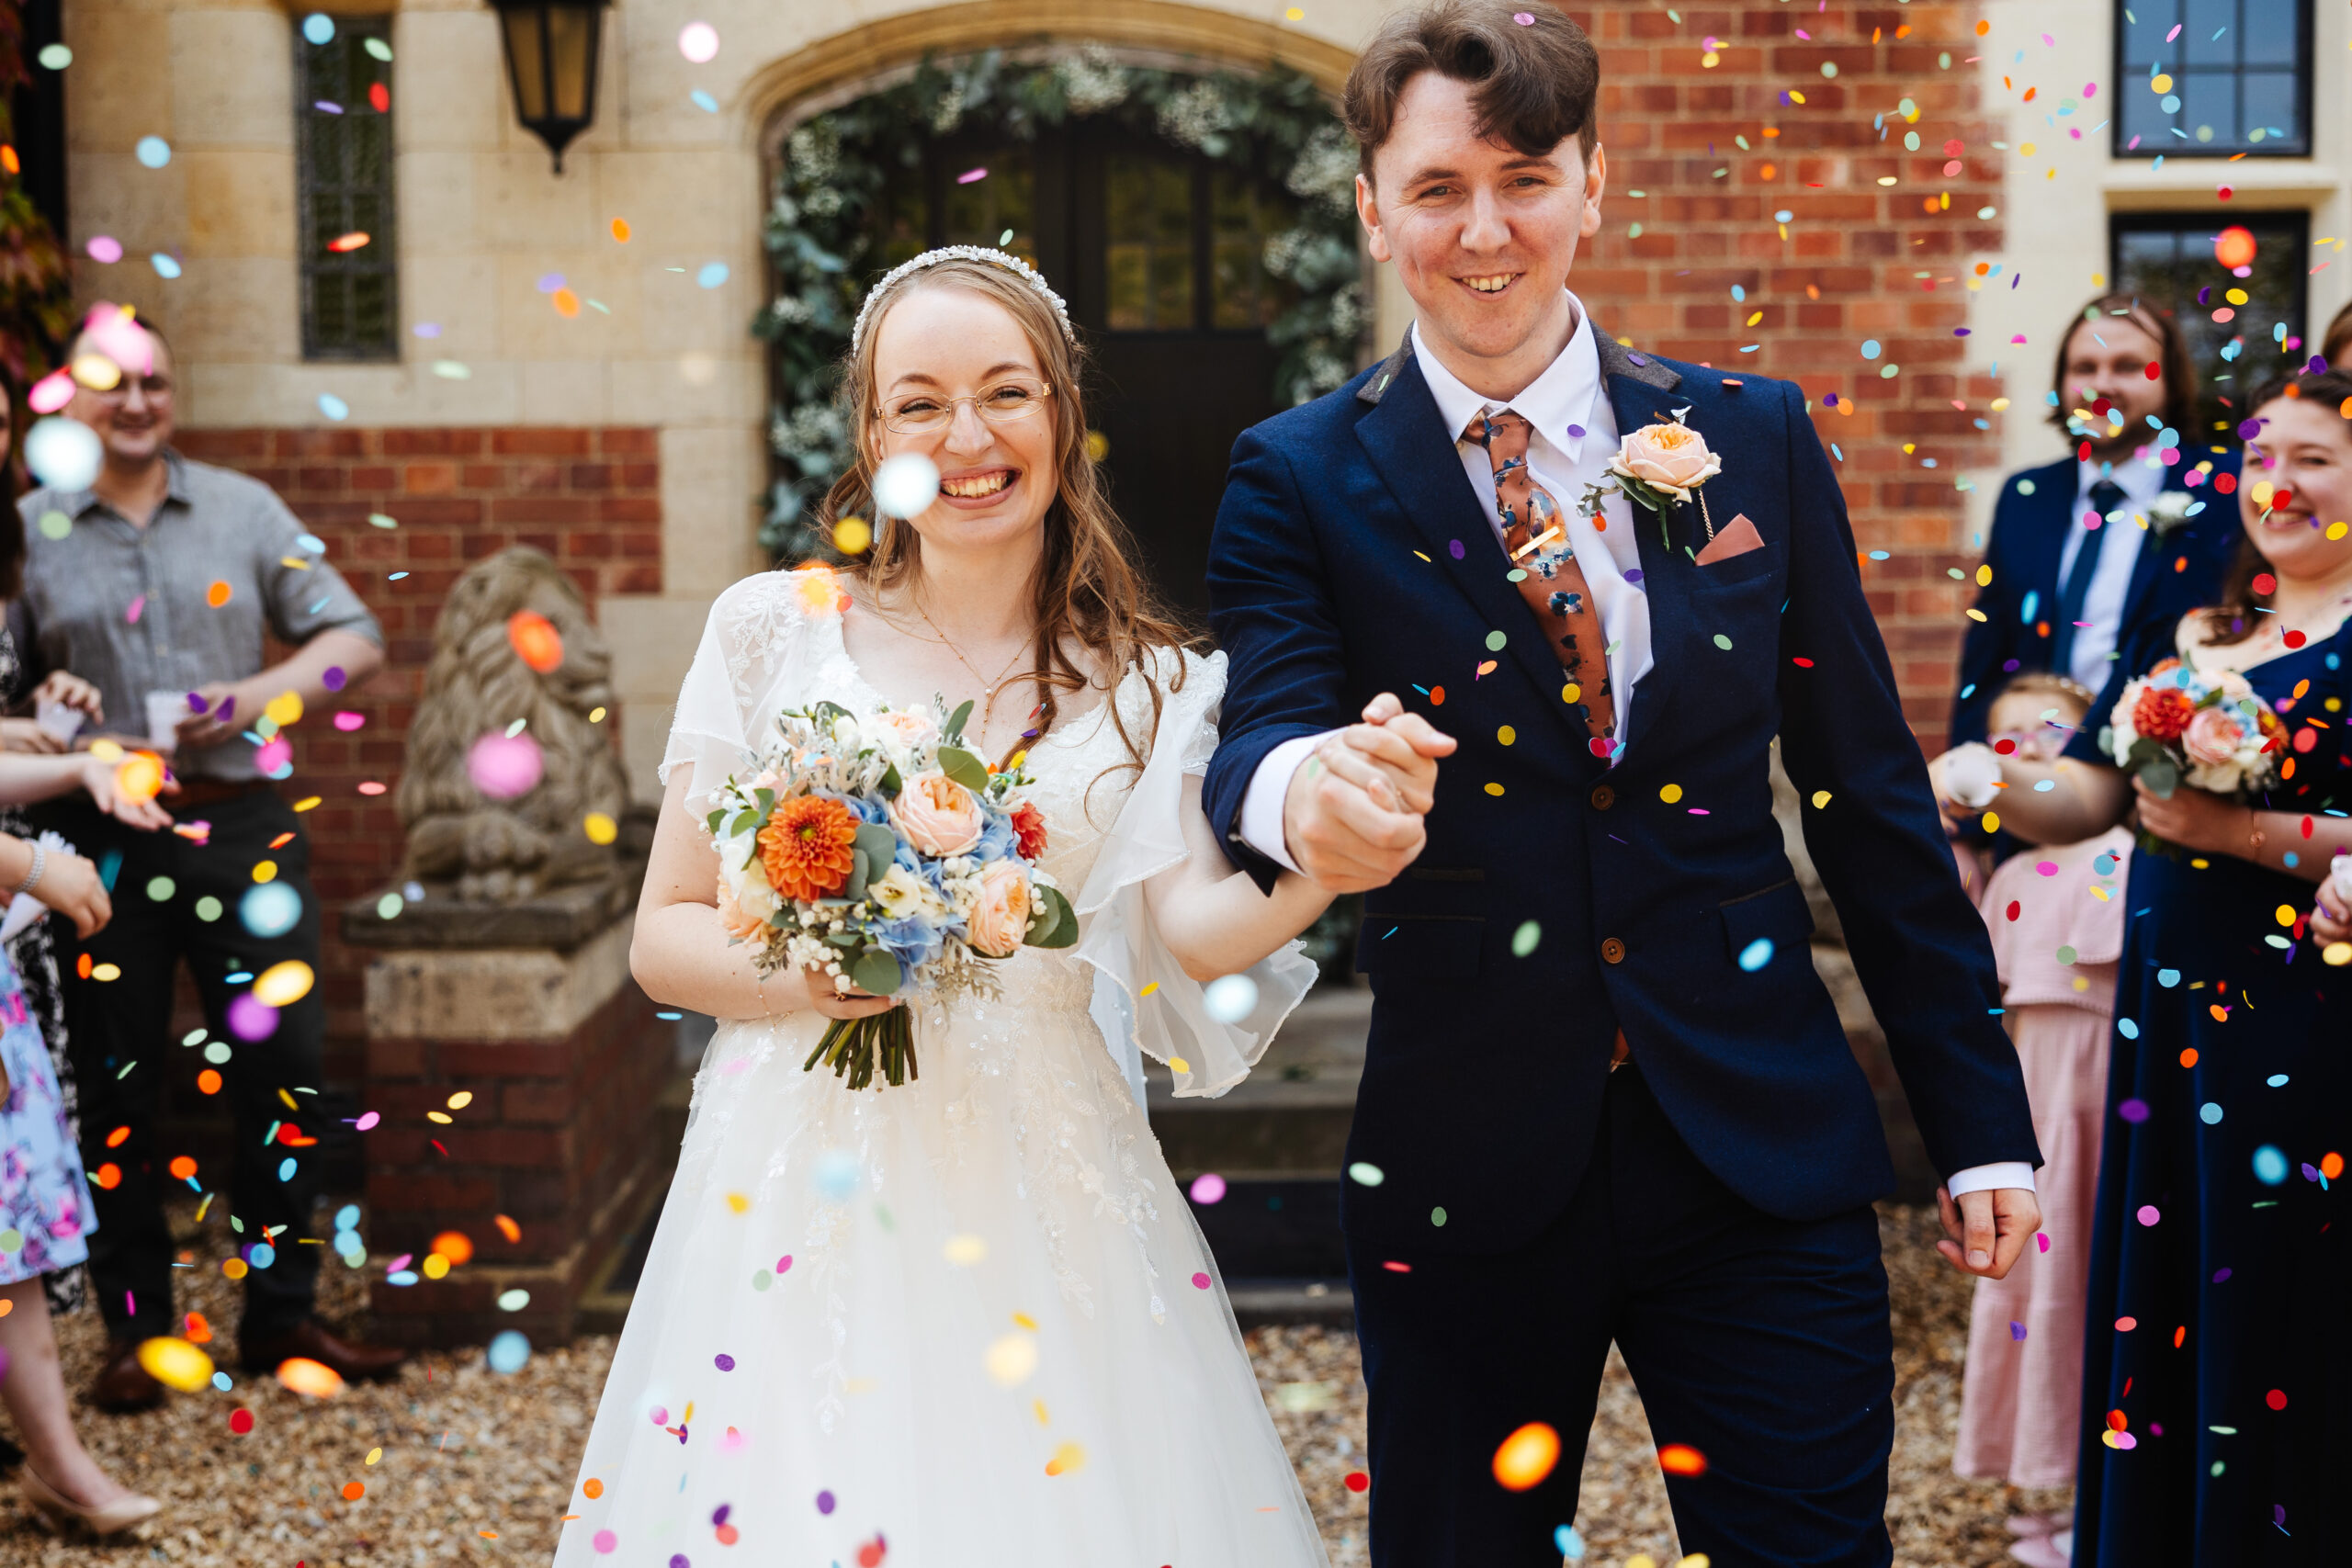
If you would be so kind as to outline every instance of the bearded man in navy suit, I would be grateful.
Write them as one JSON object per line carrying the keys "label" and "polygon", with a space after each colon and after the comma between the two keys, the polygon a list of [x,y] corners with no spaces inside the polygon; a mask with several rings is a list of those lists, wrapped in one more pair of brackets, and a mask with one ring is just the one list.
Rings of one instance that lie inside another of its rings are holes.
{"label": "bearded man in navy suit", "polygon": [[1807,954],[1811,920],[1772,815],[1771,748],[1807,799],[1807,840],[1947,1190],[1945,1255],[1974,1275],[2002,1275],[2036,1229],[2034,1134],[1984,930],[1955,881],[1925,771],[1862,590],[1840,490],[1796,386],[1664,360],[1607,336],[1566,284],[1578,243],[1600,225],[1607,171],[1593,119],[1600,62],[1584,32],[1555,7],[1455,0],[1388,17],[1358,59],[1344,106],[1362,154],[1357,202],[1374,259],[1396,264],[1419,321],[1396,355],[1332,394],[1247,431],[1237,445],[1208,567],[1215,627],[1232,661],[1204,805],[1236,864],[1268,886],[1285,865],[1366,901],[1357,961],[1376,993],[1341,1207],[1371,1402],[1372,1555],[1379,1568],[1558,1564],[1608,1346],[1622,1347],[1659,1441],[1696,1451],[1667,1477],[1683,1549],[1731,1562],[1883,1565],[1893,1358],[1873,1201],[1894,1183],[1872,1096]]}
{"label": "bearded man in navy suit", "polygon": [[2015,674],[2052,671],[2096,694],[2105,689],[2113,659],[2138,628],[2153,622],[2169,627],[2190,609],[2211,602],[2232,561],[2240,534],[2234,500],[2239,454],[2195,431],[2196,370],[2176,320],[2132,296],[2108,295],[2087,303],[2060,342],[2051,395],[2051,419],[2075,445],[2070,457],[2009,477],[1996,505],[1961,666],[1949,742],[1985,741],[1990,705]]}

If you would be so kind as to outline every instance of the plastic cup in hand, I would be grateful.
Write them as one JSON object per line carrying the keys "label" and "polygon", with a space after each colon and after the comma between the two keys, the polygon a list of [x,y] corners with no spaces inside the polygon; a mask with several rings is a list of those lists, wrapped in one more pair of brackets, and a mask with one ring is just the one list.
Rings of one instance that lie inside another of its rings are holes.
{"label": "plastic cup in hand", "polygon": [[1971,809],[1982,809],[1990,805],[1996,796],[2003,775],[1998,756],[1982,743],[1969,742],[1953,749],[1944,764],[1943,780],[1946,794],[1952,802]]}
{"label": "plastic cup in hand", "polygon": [[176,745],[176,726],[190,711],[186,694],[180,691],[151,691],[145,696],[148,736],[150,743],[161,749],[170,749]]}
{"label": "plastic cup in hand", "polygon": [[2340,908],[2352,909],[2352,850],[2337,852],[2332,862],[2330,881],[2335,900]]}
{"label": "plastic cup in hand", "polygon": [[930,458],[909,452],[888,459],[876,468],[871,489],[877,511],[888,516],[910,520],[928,510],[939,493],[941,474]]}
{"label": "plastic cup in hand", "polygon": [[45,700],[37,703],[35,725],[43,732],[62,745],[70,745],[84,722],[85,715],[81,709],[62,702]]}

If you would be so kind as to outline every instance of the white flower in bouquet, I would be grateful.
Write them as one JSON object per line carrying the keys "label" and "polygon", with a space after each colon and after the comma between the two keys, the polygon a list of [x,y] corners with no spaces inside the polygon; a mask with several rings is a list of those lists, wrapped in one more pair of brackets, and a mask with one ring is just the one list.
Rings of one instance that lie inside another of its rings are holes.
{"label": "white flower in bouquet", "polygon": [[1999,758],[1989,747],[1978,742],[1965,742],[1952,750],[1943,765],[1942,782],[1948,799],[1969,809],[1982,809],[1992,804],[2003,776]]}
{"label": "white flower in bouquet", "polygon": [[2170,532],[2188,520],[2192,506],[2196,504],[2185,491],[2168,490],[2160,492],[2150,504],[2147,514],[2150,531],[2160,536]]}

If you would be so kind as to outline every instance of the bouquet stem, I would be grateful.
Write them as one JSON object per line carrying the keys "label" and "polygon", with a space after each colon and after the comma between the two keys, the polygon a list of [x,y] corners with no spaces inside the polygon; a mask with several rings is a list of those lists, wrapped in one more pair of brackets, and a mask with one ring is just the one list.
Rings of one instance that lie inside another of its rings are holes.
{"label": "bouquet stem", "polygon": [[813,1071],[821,1059],[853,1090],[863,1089],[873,1082],[877,1054],[888,1083],[894,1088],[918,1077],[910,1008],[902,1004],[877,1015],[833,1021],[804,1064],[804,1071]]}

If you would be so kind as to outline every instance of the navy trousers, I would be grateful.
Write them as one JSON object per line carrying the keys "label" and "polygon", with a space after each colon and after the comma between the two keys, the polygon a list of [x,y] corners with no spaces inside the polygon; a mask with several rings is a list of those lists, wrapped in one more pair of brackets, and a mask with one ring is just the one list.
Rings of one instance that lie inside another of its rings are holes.
{"label": "navy trousers", "polygon": [[[1497,1255],[1379,1257],[1351,1236],[1350,1267],[1370,1401],[1371,1555],[1375,1568],[1559,1568],[1558,1529],[1575,1517],[1581,1461],[1610,1343],[1620,1345],[1659,1445],[1685,1444],[1704,1457],[1703,1473],[1667,1477],[1682,1551],[1707,1553],[1716,1568],[1764,1563],[1885,1568],[1893,1555],[1883,1517],[1894,1424],[1892,1341],[1876,1217],[1868,1206],[1813,1222],[1781,1221],[1743,1201],[1703,1168],[1666,1119],[1634,1063],[1611,1074],[1594,1158],[1568,1207],[1526,1247]],[[1540,1420],[1559,1431],[1562,1456],[1546,1481],[1522,1492],[1506,1490],[1492,1472],[1495,1451],[1517,1427]]]}

